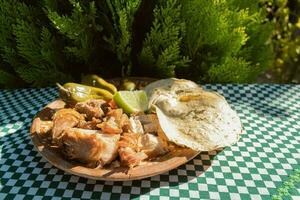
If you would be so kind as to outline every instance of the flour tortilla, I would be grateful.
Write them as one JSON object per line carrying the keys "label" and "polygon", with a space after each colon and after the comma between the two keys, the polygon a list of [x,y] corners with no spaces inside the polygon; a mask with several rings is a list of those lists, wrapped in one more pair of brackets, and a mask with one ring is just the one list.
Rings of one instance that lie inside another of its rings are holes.
{"label": "flour tortilla", "polygon": [[164,79],[149,85],[145,88],[149,98],[149,108],[156,111],[160,125],[168,140],[180,146],[185,146],[197,151],[209,151],[234,144],[239,140],[242,129],[242,125],[236,112],[232,110],[223,96],[215,92],[209,92],[204,90],[194,82],[188,80],[171,78],[173,79]]}

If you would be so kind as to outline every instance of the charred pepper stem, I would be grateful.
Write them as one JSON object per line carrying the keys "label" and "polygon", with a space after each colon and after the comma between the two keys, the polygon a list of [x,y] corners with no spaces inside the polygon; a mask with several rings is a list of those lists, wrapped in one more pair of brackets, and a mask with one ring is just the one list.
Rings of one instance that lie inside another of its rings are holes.
{"label": "charred pepper stem", "polygon": [[69,103],[75,103],[85,101],[91,99],[103,99],[108,100],[112,99],[113,95],[109,92],[106,90],[81,84],[73,83],[67,83],[62,86],[59,84],[57,84],[59,88],[60,97],[66,102]]}
{"label": "charred pepper stem", "polygon": [[113,84],[109,83],[100,77],[96,75],[86,75],[82,77],[82,84],[83,84],[95,87],[104,89],[108,91],[113,94],[117,92],[117,89]]}

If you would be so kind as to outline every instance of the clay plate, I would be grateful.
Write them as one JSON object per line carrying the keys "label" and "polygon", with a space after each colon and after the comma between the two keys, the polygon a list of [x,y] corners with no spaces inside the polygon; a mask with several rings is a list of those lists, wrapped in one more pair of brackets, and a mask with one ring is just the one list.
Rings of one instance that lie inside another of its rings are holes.
{"label": "clay plate", "polygon": [[[34,132],[36,126],[38,126],[39,120],[44,120],[51,119],[51,116],[54,114],[55,110],[65,107],[65,103],[61,100],[56,100],[45,107],[36,115],[33,121],[30,131],[30,135],[33,143],[38,152],[42,155],[43,158],[56,167],[66,172],[83,177],[97,180],[116,181],[122,181],[142,179],[156,175],[161,174],[176,168],[181,165],[185,164],[200,153],[187,148],[180,148],[169,153],[159,158],[158,160],[145,162],[144,164],[131,169],[123,167],[111,168],[89,168],[78,162],[68,161],[70,160],[65,159],[58,149],[50,145],[49,138],[45,137],[42,137]],[[154,80],[152,79],[136,78],[130,79],[137,83],[142,85],[139,88]],[[117,84],[120,80],[114,78],[111,82]]]}

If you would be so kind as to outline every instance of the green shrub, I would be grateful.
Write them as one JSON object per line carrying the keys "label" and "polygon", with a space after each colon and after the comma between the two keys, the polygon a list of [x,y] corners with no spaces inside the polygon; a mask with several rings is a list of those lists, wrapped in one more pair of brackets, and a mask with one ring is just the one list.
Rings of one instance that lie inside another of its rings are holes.
{"label": "green shrub", "polygon": [[21,86],[26,83],[30,83],[34,86],[42,86],[63,80],[69,80],[70,76],[61,71],[64,66],[60,57],[60,49],[56,46],[58,45],[54,35],[52,35],[47,26],[49,26],[46,22],[47,20],[41,9],[39,9],[35,6],[26,4],[15,0],[10,1],[0,0],[0,54],[2,59],[0,69],[0,84],[8,87]]}
{"label": "green shrub", "polygon": [[187,27],[184,42],[184,53],[192,59],[192,63],[187,70],[186,76],[191,77],[195,80],[199,79],[205,82],[236,82],[238,83],[254,81],[256,77],[268,67],[273,56],[272,49],[270,42],[270,36],[273,28],[268,23],[262,24],[265,16],[260,10],[258,2],[254,0],[250,1],[220,0],[204,1],[206,0],[185,0],[181,2],[183,10],[182,15],[183,20],[187,22]]}
{"label": "green shrub", "polygon": [[154,19],[150,31],[147,33],[142,45],[142,49],[139,55],[139,62],[138,67],[142,68],[146,68],[145,70],[147,74],[141,74],[145,76],[152,71],[152,76],[165,77],[172,77],[176,75],[174,70],[182,67],[186,67],[189,62],[188,58],[183,56],[181,53],[182,38],[184,34],[185,30],[185,24],[180,16],[181,12],[181,7],[177,0],[160,0],[156,6],[154,10]]}
{"label": "green shrub", "polygon": [[120,0],[107,1],[53,0],[33,1],[21,0],[0,0],[0,86],[5,87],[42,86],[52,85],[56,82],[78,81],[83,73],[96,73],[103,77],[128,76],[133,75],[137,76],[168,77],[178,76],[203,82],[234,82],[241,83],[254,81],[258,75],[266,70],[273,58],[272,45],[270,41],[273,28],[272,23],[265,20],[266,16],[258,1],[216,0],[160,0],[152,1],[134,0],[130,1]]}
{"label": "green shrub", "polygon": [[273,41],[274,49],[276,54],[276,58],[272,66],[270,71],[273,77],[273,81],[283,83],[289,83],[291,82],[300,83],[300,0],[285,0],[275,1],[267,0],[265,4],[268,13],[269,19],[275,26],[273,33]]}

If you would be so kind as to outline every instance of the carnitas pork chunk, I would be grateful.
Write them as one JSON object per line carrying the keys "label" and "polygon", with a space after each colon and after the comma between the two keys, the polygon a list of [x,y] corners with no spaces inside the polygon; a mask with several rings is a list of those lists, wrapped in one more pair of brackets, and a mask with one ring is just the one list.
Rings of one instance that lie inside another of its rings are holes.
{"label": "carnitas pork chunk", "polygon": [[75,105],[75,110],[79,112],[80,113],[85,114],[87,118],[87,120],[91,120],[94,118],[100,118],[104,116],[104,113],[102,108],[106,103],[106,101],[101,99],[92,99],[84,102],[80,102]]}
{"label": "carnitas pork chunk", "polygon": [[128,133],[124,133],[121,137],[120,141],[119,142],[119,155],[123,164],[130,167],[131,168],[140,164],[143,160],[148,159],[150,159],[158,156],[163,155],[168,152],[168,148],[166,144],[158,137],[152,134]]}
{"label": "carnitas pork chunk", "polygon": [[80,123],[79,122],[84,120],[84,116],[83,116],[79,113],[76,111],[72,109],[61,109],[56,112],[53,117],[52,139],[52,142],[60,147],[61,145],[61,138],[65,129],[71,128],[76,126]]}
{"label": "carnitas pork chunk", "polygon": [[159,127],[159,123],[156,115],[154,114],[139,114],[141,115],[132,116],[133,120],[136,122],[140,122],[140,123],[142,127],[141,129],[143,129],[145,133],[156,133]]}
{"label": "carnitas pork chunk", "polygon": [[83,163],[85,163],[92,167],[98,166],[101,167],[112,162],[116,157],[118,153],[118,142],[120,138],[120,134],[105,134],[99,130],[91,130],[75,128],[70,128],[65,130],[62,139],[63,147],[62,145],[63,154],[68,158],[73,160],[77,160]]}
{"label": "carnitas pork chunk", "polygon": [[41,136],[47,136],[50,131],[51,133],[52,126],[53,128],[53,122],[51,121],[47,121],[49,120],[45,121],[41,120],[38,116],[37,118],[35,118],[32,124],[31,131],[31,133],[36,133],[40,135]]}

